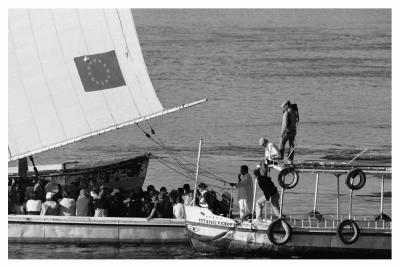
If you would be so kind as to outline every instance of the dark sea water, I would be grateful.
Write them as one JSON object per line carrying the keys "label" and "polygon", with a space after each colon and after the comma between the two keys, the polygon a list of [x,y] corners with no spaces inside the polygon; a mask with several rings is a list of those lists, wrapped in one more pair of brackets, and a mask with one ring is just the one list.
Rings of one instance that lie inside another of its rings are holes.
{"label": "dark sea water", "polygon": [[[346,162],[367,146],[368,151],[361,156],[362,162],[391,163],[391,14],[390,10],[302,10],[256,9],[231,10],[225,9],[199,10],[132,10],[145,61],[156,92],[165,109],[204,98],[210,99],[207,103],[149,121],[159,139],[168,147],[169,153],[143,135],[141,130],[134,126],[96,137],[62,148],[37,155],[34,160],[38,165],[71,160],[85,161],[134,156],[148,151],[173,163],[170,152],[196,163],[198,140],[203,137],[201,167],[225,180],[235,182],[241,164],[247,164],[252,170],[263,152],[258,145],[258,139],[263,136],[278,144],[282,114],[280,105],[286,98],[299,105],[300,123],[296,140],[296,160],[314,160],[335,159],[339,162]],[[90,253],[92,248],[62,246],[57,249],[57,257],[62,258],[70,251],[78,258],[154,258],[154,247],[115,247],[101,246],[95,249],[105,253]],[[284,214],[305,214],[313,209],[314,175],[301,175],[299,185],[285,195]],[[367,216],[378,215],[380,206],[380,177],[368,176],[367,185],[354,193],[352,214]],[[150,164],[145,185],[166,186],[170,191],[187,183],[193,184],[192,180],[153,159]],[[336,210],[336,180],[331,175],[321,175],[320,180],[320,191],[317,210],[324,214],[333,214]],[[190,249],[162,247],[159,258],[199,258]],[[9,258],[34,257],[31,245],[9,245]],[[384,212],[391,215],[391,179],[385,179],[385,193]],[[349,193],[341,176],[341,214],[347,214]],[[227,185],[207,178],[202,172],[199,180],[215,185],[218,192],[229,191]],[[142,123],[142,128],[149,133],[149,125]],[[141,256],[133,256],[132,250]]]}

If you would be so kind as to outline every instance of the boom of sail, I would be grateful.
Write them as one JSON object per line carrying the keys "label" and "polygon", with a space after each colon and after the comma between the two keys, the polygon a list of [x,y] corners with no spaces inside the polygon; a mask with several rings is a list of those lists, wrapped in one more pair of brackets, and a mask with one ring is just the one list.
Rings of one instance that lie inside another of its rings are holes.
{"label": "boom of sail", "polygon": [[104,9],[55,9],[9,9],[8,59],[9,83],[8,102],[9,106],[8,129],[9,133],[8,160],[14,160],[74,142],[92,136],[206,101],[206,99],[165,111],[154,90],[143,58],[132,15],[130,10]]}

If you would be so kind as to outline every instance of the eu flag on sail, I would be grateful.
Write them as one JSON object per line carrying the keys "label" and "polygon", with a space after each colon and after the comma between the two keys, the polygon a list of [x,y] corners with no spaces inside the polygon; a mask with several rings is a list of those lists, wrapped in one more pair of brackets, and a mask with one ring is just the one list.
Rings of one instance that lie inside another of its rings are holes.
{"label": "eu flag on sail", "polygon": [[75,63],[82,83],[85,91],[88,92],[101,90],[113,88],[126,85],[114,50],[104,53],[88,55],[78,57],[74,58]]}

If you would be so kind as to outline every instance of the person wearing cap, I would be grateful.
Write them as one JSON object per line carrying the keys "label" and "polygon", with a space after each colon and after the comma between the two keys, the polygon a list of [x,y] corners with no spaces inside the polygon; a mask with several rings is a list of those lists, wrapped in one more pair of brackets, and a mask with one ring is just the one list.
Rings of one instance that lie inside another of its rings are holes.
{"label": "person wearing cap", "polygon": [[46,201],[42,204],[41,211],[40,215],[50,215],[55,216],[59,215],[59,206],[57,202],[53,200],[55,200],[55,193],[51,192],[47,192],[46,195]]}
{"label": "person wearing cap", "polygon": [[297,116],[295,111],[291,108],[291,104],[289,100],[287,100],[282,103],[281,107],[283,108],[283,113],[281,133],[281,137],[279,147],[280,159],[283,159],[285,146],[287,141],[289,141],[289,144],[288,159],[290,163],[293,160],[294,156],[294,149],[296,133],[297,120]]}
{"label": "person wearing cap", "polygon": [[266,138],[262,137],[259,140],[259,145],[265,148],[265,160],[269,160],[270,161],[280,156],[279,152],[275,145],[267,140]]}

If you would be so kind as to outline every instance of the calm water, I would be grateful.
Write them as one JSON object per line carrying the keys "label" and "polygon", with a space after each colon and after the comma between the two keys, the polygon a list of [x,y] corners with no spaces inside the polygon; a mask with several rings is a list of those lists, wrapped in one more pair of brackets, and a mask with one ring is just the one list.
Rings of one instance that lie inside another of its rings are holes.
{"label": "calm water", "polygon": [[[307,160],[312,159],[335,158],[345,163],[366,146],[370,149],[362,156],[365,160],[391,162],[391,11],[387,10],[250,10],[133,10],[136,26],[150,77],[164,107],[168,108],[204,98],[210,99],[207,103],[149,121],[158,137],[175,153],[194,163],[197,156],[198,139],[203,138],[201,166],[221,178],[235,182],[240,165],[247,164],[252,170],[262,153],[258,145],[258,137],[265,136],[275,143],[279,142],[281,115],[280,105],[286,98],[299,105],[300,121],[297,137],[296,159]],[[82,161],[133,156],[146,151],[173,161],[167,153],[143,134],[137,127],[130,127],[36,156],[34,161],[41,164],[72,160]],[[305,213],[311,211],[313,206],[314,176],[301,175],[299,185],[292,191],[285,194],[284,213]],[[355,193],[353,211],[357,214],[373,216],[379,213],[380,203],[380,178],[369,176],[365,187]],[[166,186],[170,190],[181,186],[191,180],[163,165],[158,160],[151,160],[145,185]],[[323,175],[320,180],[320,192],[317,209],[323,214],[333,214],[336,210],[336,181],[334,177]],[[154,257],[154,249],[131,247],[113,247],[110,252],[104,247],[99,247],[106,258],[133,258],[129,250],[141,251],[140,258]],[[192,252],[180,248],[182,255],[174,254],[173,249],[164,248],[162,258],[175,257],[193,258]],[[348,212],[348,193],[342,176],[341,187],[342,198],[341,210],[344,215]],[[21,253],[32,250],[10,246],[10,257],[23,257]],[[79,257],[82,248],[75,247],[61,248],[59,256],[72,250]],[[222,187],[226,185],[201,175],[199,180]],[[386,197],[384,207],[385,213],[391,214],[391,198]],[[391,180],[385,180],[385,192],[391,196]],[[84,253],[88,258],[99,254]],[[143,122],[142,127],[149,132],[147,124]],[[219,192],[230,190],[215,188]],[[35,257],[27,252],[26,257]]]}

